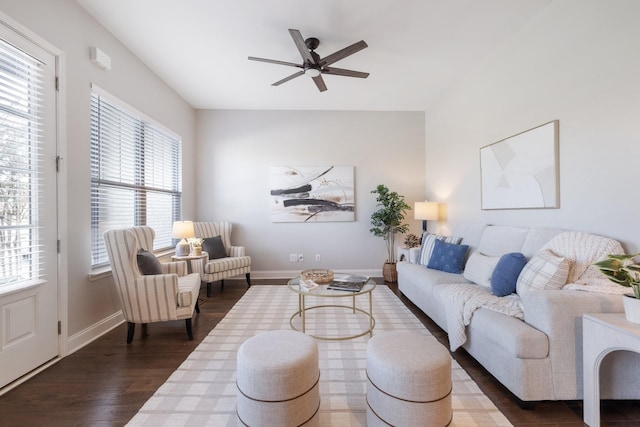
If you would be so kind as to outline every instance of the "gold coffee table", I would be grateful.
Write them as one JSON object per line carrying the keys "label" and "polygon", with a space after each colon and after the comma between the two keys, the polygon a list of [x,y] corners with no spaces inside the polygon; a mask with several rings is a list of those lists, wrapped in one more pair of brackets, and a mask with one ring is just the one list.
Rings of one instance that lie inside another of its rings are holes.
{"label": "gold coffee table", "polygon": [[[368,329],[354,335],[344,336],[321,336],[309,334],[311,336],[318,339],[327,340],[344,340],[357,338],[368,334],[372,336],[375,325],[375,320],[372,309],[372,292],[376,287],[376,282],[369,278],[360,291],[354,292],[350,291],[334,290],[328,289],[329,284],[322,284],[310,291],[305,290],[300,288],[300,277],[296,277],[288,281],[287,285],[289,289],[298,294],[299,305],[297,310],[290,318],[290,325],[293,330],[300,331],[306,334],[306,312],[312,310],[328,308],[345,308],[351,310],[355,315],[357,311],[364,314],[369,317]],[[316,297],[338,299],[351,298],[351,305],[329,304],[324,304],[312,306],[307,306],[307,298],[312,298]],[[356,297],[368,294],[368,310],[356,306]],[[346,278],[350,274],[335,273],[334,280],[340,280]],[[299,329],[292,323],[297,316],[301,317],[301,328]]]}

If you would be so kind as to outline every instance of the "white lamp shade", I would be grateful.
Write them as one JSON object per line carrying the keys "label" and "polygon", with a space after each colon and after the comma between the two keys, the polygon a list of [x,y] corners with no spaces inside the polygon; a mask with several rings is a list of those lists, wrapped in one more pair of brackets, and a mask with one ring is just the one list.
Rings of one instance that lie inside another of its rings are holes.
{"label": "white lamp shade", "polygon": [[439,220],[439,203],[435,202],[428,202],[415,202],[414,207],[414,220]]}
{"label": "white lamp shade", "polygon": [[192,221],[177,221],[173,223],[172,234],[172,238],[182,239],[186,239],[195,237],[194,227]]}

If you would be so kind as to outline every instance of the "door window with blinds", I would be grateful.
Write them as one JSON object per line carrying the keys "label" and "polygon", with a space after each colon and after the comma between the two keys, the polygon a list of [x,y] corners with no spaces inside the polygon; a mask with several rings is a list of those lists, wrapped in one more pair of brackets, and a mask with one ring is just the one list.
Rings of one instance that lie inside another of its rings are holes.
{"label": "door window with blinds", "polygon": [[181,218],[181,177],[182,151],[180,138],[157,123],[93,85],[91,97],[91,189],[92,267],[108,265],[108,258],[102,234],[109,229],[144,225],[152,227],[156,234],[153,248],[145,248],[149,251],[173,247],[171,232],[173,222]]}
{"label": "door window with blinds", "polygon": [[42,199],[40,188],[42,181],[43,162],[42,145],[44,118],[42,103],[43,76],[40,62],[29,55],[0,39],[0,252],[0,286],[35,280],[41,278],[41,232],[38,214]]}

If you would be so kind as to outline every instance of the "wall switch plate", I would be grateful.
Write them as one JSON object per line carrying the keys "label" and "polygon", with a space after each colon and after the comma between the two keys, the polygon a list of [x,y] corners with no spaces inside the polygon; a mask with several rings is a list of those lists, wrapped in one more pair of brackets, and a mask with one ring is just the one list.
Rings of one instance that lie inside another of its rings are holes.
{"label": "wall switch plate", "polygon": [[316,254],[315,256],[315,260],[316,262],[320,262],[321,261],[321,257],[320,254]]}
{"label": "wall switch plate", "polygon": [[302,254],[298,254],[297,257],[297,261],[299,262],[303,262],[304,260],[304,255]]}
{"label": "wall switch plate", "polygon": [[296,262],[298,261],[298,257],[297,254],[290,254],[289,257],[290,262]]}

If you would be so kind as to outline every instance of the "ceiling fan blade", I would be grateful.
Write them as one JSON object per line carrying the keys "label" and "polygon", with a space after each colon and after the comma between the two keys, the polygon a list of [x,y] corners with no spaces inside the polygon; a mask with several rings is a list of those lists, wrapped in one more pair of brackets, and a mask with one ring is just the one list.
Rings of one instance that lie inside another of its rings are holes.
{"label": "ceiling fan blade", "polygon": [[362,78],[367,78],[369,75],[369,73],[363,72],[344,69],[331,67],[326,67],[321,71],[326,74],[344,76]]}
{"label": "ceiling fan blade", "polygon": [[279,85],[291,80],[302,75],[304,75],[304,71],[299,71],[287,77],[272,84],[272,86],[279,86]]}
{"label": "ceiling fan blade", "polygon": [[292,37],[294,42],[302,57],[304,62],[308,62],[314,64],[316,64],[309,50],[306,45],[304,40],[299,30],[293,29],[288,29]]}
{"label": "ceiling fan blade", "polygon": [[320,92],[323,92],[327,90],[326,84],[325,83],[321,75],[319,75],[317,76],[312,78],[313,80]]}
{"label": "ceiling fan blade", "polygon": [[289,62],[282,61],[269,59],[253,57],[249,56],[248,59],[250,60],[263,62],[276,64],[290,66],[302,68],[302,65]]}
{"label": "ceiling fan blade", "polygon": [[362,40],[331,54],[321,60],[322,66],[327,66],[332,64],[363,49],[369,46]]}

